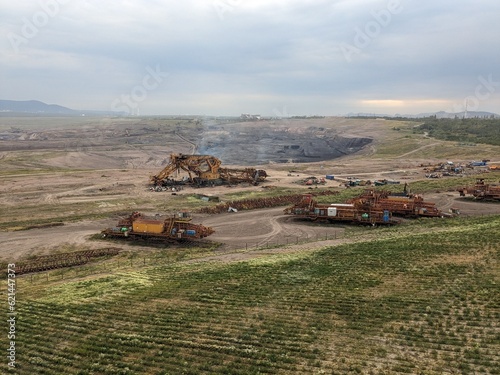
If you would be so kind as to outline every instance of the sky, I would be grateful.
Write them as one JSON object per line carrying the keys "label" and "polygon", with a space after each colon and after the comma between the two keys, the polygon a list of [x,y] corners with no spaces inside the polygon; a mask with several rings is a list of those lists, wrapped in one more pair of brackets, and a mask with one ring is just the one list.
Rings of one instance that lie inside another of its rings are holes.
{"label": "sky", "polygon": [[0,0],[0,100],[36,100],[80,110],[124,111],[134,115],[188,114],[237,116],[243,113],[258,114],[264,116],[343,115],[351,113],[413,114],[438,111],[459,112],[465,109],[500,113],[500,0],[252,0],[124,0],[110,1],[88,0]]}

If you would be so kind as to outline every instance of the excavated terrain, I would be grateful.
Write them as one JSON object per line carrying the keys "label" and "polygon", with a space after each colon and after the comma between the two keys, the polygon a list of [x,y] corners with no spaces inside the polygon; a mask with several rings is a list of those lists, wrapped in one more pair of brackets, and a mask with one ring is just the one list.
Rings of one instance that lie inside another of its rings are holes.
{"label": "excavated terrain", "polygon": [[243,123],[224,125],[212,125],[205,128],[198,149],[199,153],[214,155],[231,164],[249,165],[269,163],[269,161],[279,163],[292,163],[315,162],[333,159],[358,152],[374,140],[368,137],[340,135],[334,126],[306,126],[298,121],[287,120],[284,124],[271,122]]}
{"label": "excavated terrain", "polygon": [[342,118],[298,119],[250,121],[182,118],[115,118],[67,118],[66,123],[63,118],[40,118],[0,118],[0,151],[28,151],[46,150],[67,152],[63,159],[54,157],[51,163],[55,166],[70,161],[66,167],[87,167],[88,165],[77,160],[71,160],[73,153],[93,154],[94,164],[99,158],[101,165],[116,168],[159,166],[167,163],[169,154],[173,152],[204,154],[214,155],[222,160],[223,164],[244,165],[244,166],[266,164],[270,162],[283,163],[297,163],[325,161],[359,152],[373,141],[372,133],[378,121],[374,120],[359,133],[355,134],[346,133],[344,128],[346,124],[350,125],[360,120],[347,120]]}
{"label": "excavated terrain", "polygon": [[[410,182],[426,179],[421,163],[437,162],[427,155],[442,151],[443,142],[418,136],[412,137],[409,129],[403,135],[393,128],[395,122],[373,119],[328,118],[239,121],[232,119],[178,118],[14,118],[0,117],[0,204],[3,209],[0,221],[0,260],[13,260],[35,255],[101,248],[102,243],[88,239],[103,229],[114,225],[120,216],[136,210],[162,214],[177,209],[194,209],[204,204],[194,196],[201,193],[229,199],[241,199],[262,192],[262,186],[219,186],[203,190],[187,187],[176,195],[165,192],[156,193],[149,189],[149,178],[160,171],[169,160],[170,153],[207,154],[218,156],[225,167],[255,166],[266,170],[269,176],[263,186],[270,188],[295,189],[302,187],[297,181],[332,173],[336,179],[326,181],[325,188],[344,189],[343,182],[350,178],[399,180]],[[306,226],[282,215],[282,208],[196,217],[196,222],[213,226],[216,232],[210,239],[223,243],[225,250],[270,243],[295,241],[299,239],[331,236],[342,230],[338,227]],[[458,200],[458,194],[433,197],[441,209],[458,208],[466,215],[499,213],[500,205]],[[494,158],[499,152],[494,147],[486,153],[481,147],[481,157]],[[411,142],[408,147],[392,149],[405,141]],[[473,148],[459,152],[477,152]]]}

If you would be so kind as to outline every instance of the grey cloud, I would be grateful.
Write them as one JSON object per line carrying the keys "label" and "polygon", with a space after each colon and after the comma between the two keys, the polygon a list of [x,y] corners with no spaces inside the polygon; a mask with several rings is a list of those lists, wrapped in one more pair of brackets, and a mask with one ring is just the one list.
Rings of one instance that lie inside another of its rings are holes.
{"label": "grey cloud", "polygon": [[[237,1],[219,0],[226,7],[222,19],[217,12],[216,1],[131,1],[101,2],[91,0],[61,5],[60,11],[15,53],[6,35],[14,33],[22,36],[23,19],[30,20],[40,8],[0,0],[3,12],[0,16],[2,85],[0,95],[4,99],[37,99],[77,108],[91,105],[96,109],[107,109],[117,95],[126,94],[142,81],[147,66],[159,66],[170,74],[141,104],[143,114],[163,113],[166,107],[161,102],[177,103],[185,112],[195,113],[206,110],[206,101],[213,103],[213,113],[236,114],[248,104],[256,113],[269,114],[278,106],[288,104],[289,112],[317,112],[321,114],[336,114],[351,111],[364,99],[382,100],[388,98],[412,101],[416,98],[456,101],[474,89],[479,75],[496,74],[500,53],[496,47],[500,29],[497,19],[500,5],[496,0],[462,1],[399,0],[399,11],[384,19],[392,0],[382,1]],[[484,110],[496,110],[500,102],[500,93],[494,93],[482,104]],[[360,31],[373,33],[364,46],[355,43]],[[347,60],[342,48],[347,44],[356,49]],[[404,112],[418,112],[426,110],[409,104]],[[211,98],[232,97],[231,101]],[[380,112],[391,111],[386,108],[380,108]],[[169,107],[170,114],[176,109]]]}

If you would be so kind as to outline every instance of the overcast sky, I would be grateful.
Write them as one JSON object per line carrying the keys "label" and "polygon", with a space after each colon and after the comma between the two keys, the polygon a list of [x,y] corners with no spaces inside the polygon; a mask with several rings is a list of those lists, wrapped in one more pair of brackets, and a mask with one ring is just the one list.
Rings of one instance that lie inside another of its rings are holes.
{"label": "overcast sky", "polygon": [[444,110],[459,112],[468,102],[468,109],[500,112],[500,1],[496,0],[208,0],[126,0],[120,1],[78,0],[0,0],[0,99],[23,100],[33,99],[77,109],[116,110],[144,115],[171,114],[238,115],[242,113],[281,116],[306,115],[335,115],[356,112],[403,114]]}

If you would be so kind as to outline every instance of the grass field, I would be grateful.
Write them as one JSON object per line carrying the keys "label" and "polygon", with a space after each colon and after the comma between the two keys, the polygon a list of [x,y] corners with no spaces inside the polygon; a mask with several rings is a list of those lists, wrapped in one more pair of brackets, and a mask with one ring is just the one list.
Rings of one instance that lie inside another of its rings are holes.
{"label": "grass field", "polygon": [[17,309],[17,374],[343,374],[352,373],[375,374],[498,374],[500,341],[499,250],[500,216],[441,221],[423,220],[413,224],[410,231],[404,227],[375,230],[359,236],[354,243],[310,252],[293,252],[280,255],[263,253],[253,259],[228,262],[202,262],[205,252],[194,253],[189,261],[172,257],[160,259],[153,265],[114,268],[112,260],[105,273],[60,281],[39,279],[32,283],[27,276],[18,280]]}

